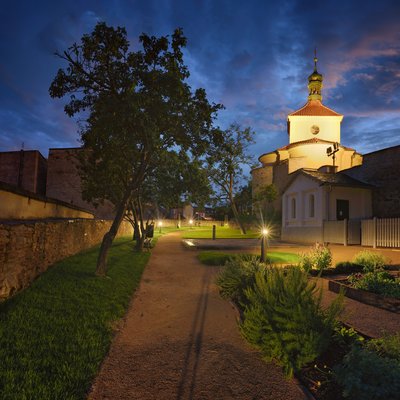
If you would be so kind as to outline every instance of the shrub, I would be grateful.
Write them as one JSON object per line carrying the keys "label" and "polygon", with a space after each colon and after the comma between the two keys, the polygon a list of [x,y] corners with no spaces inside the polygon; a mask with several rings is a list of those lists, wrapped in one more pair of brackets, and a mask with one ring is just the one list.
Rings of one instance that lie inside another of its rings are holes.
{"label": "shrub", "polygon": [[342,325],[343,324],[339,324],[335,327],[334,332],[334,338],[336,342],[337,343],[342,347],[348,348],[347,347],[356,343],[360,343],[358,344],[364,343],[364,337],[362,336],[353,328],[352,327],[348,328]]}
{"label": "shrub", "polygon": [[260,350],[266,359],[275,359],[282,365],[287,376],[291,376],[303,366],[312,361],[327,348],[331,340],[336,318],[340,311],[343,299],[341,295],[325,312],[321,308],[321,293],[316,288],[316,284],[309,281],[307,273],[298,268],[292,268],[287,269],[277,268],[268,268],[264,273],[256,272],[254,286],[246,288],[245,292],[248,302],[244,310],[244,320],[241,325],[241,331],[244,337],[253,345]]}
{"label": "shrub", "polygon": [[372,272],[378,270],[384,269],[387,262],[387,259],[383,255],[364,250],[355,255],[353,262],[357,264],[362,265],[364,272]]}
{"label": "shrub", "polygon": [[311,269],[315,269],[320,271],[327,268],[331,266],[332,260],[332,255],[330,249],[327,247],[316,242],[316,245],[311,248],[309,252],[301,255],[300,264],[301,268],[308,273]]}
{"label": "shrub", "polygon": [[335,267],[335,272],[338,273],[348,274],[356,272],[362,272],[364,267],[362,265],[347,261],[345,262],[338,262]]}
{"label": "shrub", "polygon": [[388,297],[400,298],[400,279],[394,277],[386,271],[376,271],[374,272],[368,272],[364,274],[354,274],[349,276],[348,279],[351,284],[354,288],[368,291],[382,295]]}
{"label": "shrub", "polygon": [[372,339],[366,343],[367,349],[373,351],[381,356],[397,360],[400,364],[400,333],[397,334],[377,339]]}
{"label": "shrub", "polygon": [[245,255],[241,255],[230,258],[226,263],[225,266],[218,276],[217,275],[216,283],[219,288],[221,296],[224,298],[232,300],[239,305],[245,301],[244,290],[254,284],[256,272],[265,270],[265,264],[261,263],[258,256]]}
{"label": "shrub", "polygon": [[343,397],[356,400],[395,400],[399,398],[400,386],[400,364],[398,361],[380,356],[374,352],[370,351],[359,346],[353,346],[350,352],[345,356],[342,364],[334,369],[336,380],[343,388]]}

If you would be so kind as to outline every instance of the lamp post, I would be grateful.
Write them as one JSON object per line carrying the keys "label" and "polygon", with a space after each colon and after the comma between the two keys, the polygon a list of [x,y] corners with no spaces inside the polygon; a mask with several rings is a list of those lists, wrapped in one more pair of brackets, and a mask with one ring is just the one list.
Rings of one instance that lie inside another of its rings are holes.
{"label": "lamp post", "polygon": [[267,228],[263,228],[261,232],[262,237],[261,238],[261,262],[265,263],[266,261],[266,257],[267,237],[269,233],[269,231]]}
{"label": "lamp post", "polygon": [[190,221],[189,219],[190,229],[193,229],[193,219],[190,219]]}
{"label": "lamp post", "polygon": [[158,223],[159,229],[159,233],[163,232],[162,231],[162,222],[161,219]]}
{"label": "lamp post", "polygon": [[[339,143],[335,142],[337,143],[333,143],[333,147],[331,146],[326,149],[327,155],[329,157],[331,157],[332,155],[333,163],[333,168],[335,171],[335,155],[339,150]],[[335,172],[334,170],[333,172]]]}

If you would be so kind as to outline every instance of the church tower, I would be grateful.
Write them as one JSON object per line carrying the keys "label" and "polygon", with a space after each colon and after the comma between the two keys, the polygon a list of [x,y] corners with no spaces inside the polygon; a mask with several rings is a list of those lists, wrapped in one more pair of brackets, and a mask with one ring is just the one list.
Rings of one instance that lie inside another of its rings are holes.
{"label": "church tower", "polygon": [[308,100],[306,104],[298,110],[288,115],[288,125],[289,143],[295,143],[313,139],[323,140],[335,143],[340,143],[340,124],[344,116],[323,105],[322,100],[323,76],[317,70],[317,58],[315,55],[314,60],[314,70],[308,78],[308,87],[309,91]]}
{"label": "church tower", "polygon": [[[252,170],[252,181],[253,195],[259,191],[264,185],[275,184],[280,193],[291,178],[291,174],[299,169],[320,170],[328,166],[330,171],[339,171],[353,167],[362,163],[362,156],[351,148],[341,145],[341,123],[344,116],[322,104],[323,75],[318,72],[317,67],[318,60],[315,53],[313,71],[308,78],[308,98],[304,106],[288,115],[287,119],[289,140],[289,144],[270,152],[262,154],[259,158],[261,166]],[[333,158],[329,156],[329,149],[335,149],[335,163],[333,169]],[[275,209],[279,210],[281,206],[279,197],[275,203]]]}

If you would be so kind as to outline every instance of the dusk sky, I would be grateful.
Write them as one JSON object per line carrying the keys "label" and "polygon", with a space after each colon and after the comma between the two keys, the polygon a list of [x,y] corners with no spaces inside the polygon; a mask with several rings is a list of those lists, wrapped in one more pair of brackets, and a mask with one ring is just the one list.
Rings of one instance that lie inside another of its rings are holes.
{"label": "dusk sky", "polygon": [[343,115],[341,143],[364,153],[400,144],[400,0],[319,1],[299,0],[286,1],[186,0],[109,0],[99,1],[49,0],[11,1],[1,0],[0,55],[0,151],[20,150],[22,142],[26,150],[37,149],[47,158],[49,148],[79,146],[76,121],[65,116],[63,109],[66,100],[56,100],[49,98],[48,89],[59,68],[66,65],[53,54],[61,52],[81,38],[82,34],[91,32],[97,21],[104,21],[109,25],[126,27],[133,50],[138,49],[138,37],[142,32],[157,36],[171,34],[176,27],[182,27],[188,40],[185,56],[191,75],[189,83],[193,88],[204,87],[211,101],[224,104],[226,109],[220,112],[217,124],[223,128],[234,122],[251,127],[256,133],[256,144],[250,148],[255,157],[289,143],[286,125],[287,114],[303,106],[307,99],[307,78],[313,70],[314,47],[318,49],[318,71],[324,75],[323,103]]}

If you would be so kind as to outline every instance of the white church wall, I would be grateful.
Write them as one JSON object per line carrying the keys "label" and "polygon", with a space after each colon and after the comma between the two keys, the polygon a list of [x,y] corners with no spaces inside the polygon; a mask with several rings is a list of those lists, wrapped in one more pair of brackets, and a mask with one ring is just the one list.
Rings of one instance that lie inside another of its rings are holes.
{"label": "white church wall", "polygon": [[[290,143],[292,143],[311,139],[315,137],[319,139],[340,143],[340,124],[343,118],[342,116],[289,116],[288,118],[290,122]],[[319,128],[319,132],[316,134],[312,133],[314,125]]]}
{"label": "white church wall", "polygon": [[371,193],[370,189],[359,188],[343,187],[332,187],[329,197],[329,220],[336,220],[336,208],[337,200],[349,200],[349,219],[364,219],[372,217],[372,202]]}

